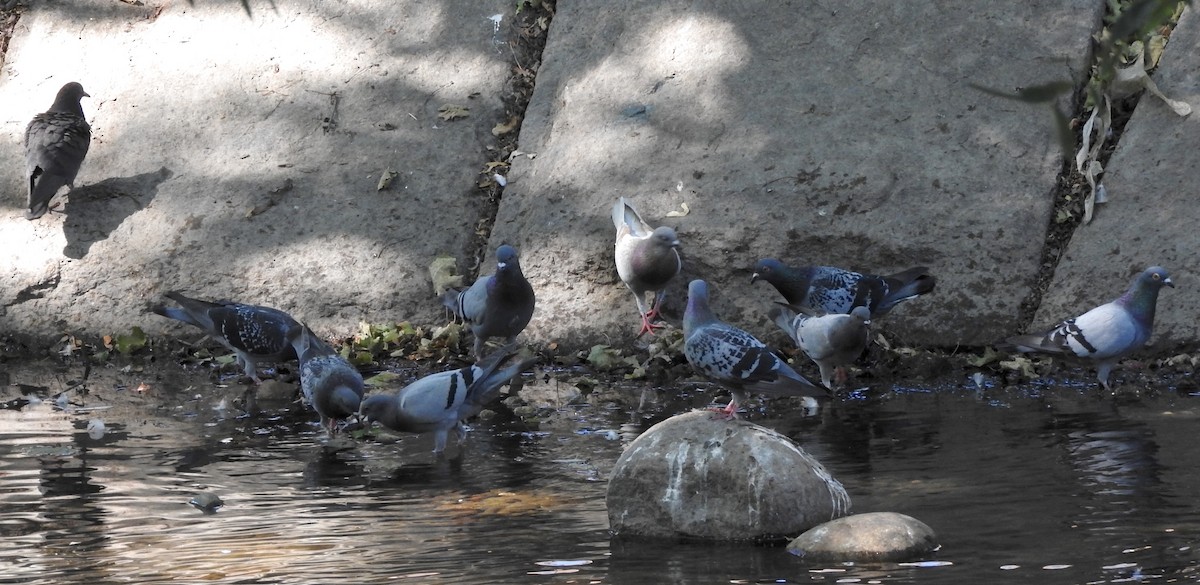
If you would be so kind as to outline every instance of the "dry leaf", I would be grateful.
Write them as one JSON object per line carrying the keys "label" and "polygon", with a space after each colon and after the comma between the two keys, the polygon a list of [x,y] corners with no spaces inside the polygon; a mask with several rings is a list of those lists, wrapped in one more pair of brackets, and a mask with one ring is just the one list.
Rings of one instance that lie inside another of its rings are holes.
{"label": "dry leaf", "polygon": [[445,104],[439,108],[438,115],[442,120],[451,121],[458,119],[469,117],[469,107],[452,104]]}
{"label": "dry leaf", "polygon": [[680,205],[682,211],[672,211],[667,213],[665,217],[682,217],[686,216],[690,212],[690,208],[686,202],[681,202]]}
{"label": "dry leaf", "polygon": [[454,257],[448,256],[439,256],[429,265],[429,271],[435,294],[439,296],[449,289],[462,287],[464,284],[462,275],[456,275],[456,261]]}
{"label": "dry leaf", "polygon": [[494,136],[499,137],[511,132],[521,123],[521,118],[513,115],[507,122],[499,124],[493,127],[491,131]]}
{"label": "dry leaf", "polygon": [[399,176],[399,173],[389,168],[382,174],[377,185],[377,191],[381,191],[387,189],[395,178]]}

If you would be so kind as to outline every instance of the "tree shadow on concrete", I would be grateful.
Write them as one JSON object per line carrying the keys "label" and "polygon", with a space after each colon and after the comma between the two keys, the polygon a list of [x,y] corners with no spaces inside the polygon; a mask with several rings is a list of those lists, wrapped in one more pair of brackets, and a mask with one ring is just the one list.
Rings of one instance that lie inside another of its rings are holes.
{"label": "tree shadow on concrete", "polygon": [[164,166],[158,170],[127,177],[114,177],[92,184],[79,187],[70,191],[68,201],[64,209],[67,216],[63,228],[67,242],[63,254],[69,258],[80,259],[87,254],[94,243],[106,239],[124,220],[135,212],[144,208],[156,195],[160,184],[175,174]]}

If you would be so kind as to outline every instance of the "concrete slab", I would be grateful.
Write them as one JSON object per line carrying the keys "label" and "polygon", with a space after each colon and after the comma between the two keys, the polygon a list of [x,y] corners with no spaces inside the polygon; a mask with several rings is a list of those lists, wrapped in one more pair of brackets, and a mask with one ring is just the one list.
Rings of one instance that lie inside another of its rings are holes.
{"label": "concrete slab", "polygon": [[[431,290],[427,267],[437,254],[464,255],[483,211],[475,184],[487,158],[492,126],[505,121],[503,97],[513,51],[506,44],[515,4],[508,0],[424,2],[398,0],[298,1],[252,2],[252,19],[237,2],[151,0],[140,6],[106,0],[62,0],[35,3],[20,19],[0,80],[2,127],[0,181],[6,194],[0,203],[0,332],[38,335],[115,333],[139,324],[153,335],[184,330],[143,311],[166,290],[181,289],[194,296],[228,298],[283,308],[325,333],[351,333],[361,321],[444,321],[444,315]],[[80,81],[91,95],[82,104],[93,127],[93,144],[65,210],[30,223],[20,216],[25,203],[21,141],[27,120],[48,107],[58,87],[70,80]],[[469,117],[450,122],[439,118],[439,108],[448,103],[471,108]],[[390,168],[400,173],[389,190],[375,190],[382,173]]]}
{"label": "concrete slab", "polygon": [[[976,83],[1006,90],[1085,75],[1089,36],[1096,29],[1103,3],[1086,0],[1003,1],[988,3],[918,2],[720,2],[713,0],[613,1],[601,12],[588,2],[561,0],[520,138],[521,150],[534,156],[516,157],[491,241],[519,246],[525,271],[539,292],[539,309],[525,336],[532,339],[628,340],[639,325],[631,296],[617,279],[612,258],[613,231],[608,210],[619,196],[630,198],[650,221],[675,226],[683,243],[685,273],[670,290],[667,318],[681,317],[687,280],[700,277],[713,281],[715,309],[723,319],[763,334],[771,330],[765,312],[778,295],[765,284],[749,285],[754,261],[771,255],[796,264],[829,264],[881,273],[927,264],[940,279],[935,293],[897,308],[883,323],[909,343],[944,346],[991,343],[1016,328],[1020,303],[1035,283],[1061,159],[1047,111],[986,95],[967,86]],[[665,218],[684,203],[691,209],[685,217]]]}
{"label": "concrete slab", "polygon": [[[1170,270],[1177,289],[1163,289],[1158,305],[1155,334],[1150,343],[1165,347],[1194,343],[1200,332],[1195,317],[1200,311],[1200,291],[1196,275],[1200,272],[1200,230],[1200,209],[1196,205],[1196,169],[1200,167],[1200,117],[1195,113],[1182,119],[1154,96],[1143,95],[1110,160],[1104,180],[1110,201],[1098,207],[1093,222],[1076,230],[1059,265],[1035,319],[1034,327],[1051,325],[1120,295],[1135,275],[1149,266],[1162,265]],[[1191,7],[1183,15],[1168,44],[1154,78],[1161,91],[1170,98],[1187,102],[1195,111],[1200,110],[1200,18]]]}

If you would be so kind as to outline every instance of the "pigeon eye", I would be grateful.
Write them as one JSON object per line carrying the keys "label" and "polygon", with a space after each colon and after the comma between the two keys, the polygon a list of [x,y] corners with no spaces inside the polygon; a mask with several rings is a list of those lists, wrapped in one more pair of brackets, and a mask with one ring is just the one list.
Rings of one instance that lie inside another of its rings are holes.
{"label": "pigeon eye", "polygon": [[1157,281],[1158,280],[1160,280],[1161,276],[1158,274],[1156,273],[1152,275],[1152,278]]}

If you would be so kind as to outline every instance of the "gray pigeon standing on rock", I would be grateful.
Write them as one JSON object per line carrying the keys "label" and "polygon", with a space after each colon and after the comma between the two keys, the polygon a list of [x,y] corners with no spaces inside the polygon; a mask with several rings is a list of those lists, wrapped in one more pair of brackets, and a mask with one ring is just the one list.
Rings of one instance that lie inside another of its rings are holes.
{"label": "gray pigeon standing on rock", "polygon": [[752,281],[765,280],[774,286],[791,305],[810,308],[822,313],[849,313],[854,306],[866,306],[870,311],[872,319],[881,317],[901,302],[933,291],[936,281],[926,267],[917,267],[889,276],[880,276],[864,274],[830,266],[814,266],[790,267],[773,258],[759,260],[755,267]]}
{"label": "gray pigeon standing on rock", "polygon": [[273,308],[223,301],[212,302],[189,298],[175,291],[163,295],[179,304],[180,308],[158,305],[151,308],[154,313],[198,327],[229,349],[234,352],[246,375],[256,383],[261,382],[257,374],[256,360],[285,361],[298,357],[291,341],[292,334],[303,326],[285,312]]}
{"label": "gray pigeon standing on rock", "polygon": [[1006,340],[1023,352],[1042,352],[1072,355],[1097,361],[1097,378],[1106,390],[1112,391],[1108,381],[1111,370],[1122,357],[1145,346],[1152,333],[1158,295],[1163,286],[1175,287],[1166,269],[1157,266],[1148,268],[1136,277],[1127,291],[1117,299],[1092,309],[1077,317],[1065,320],[1047,333],[1018,335]]}
{"label": "gray pigeon standing on rock", "polygon": [[519,263],[517,250],[510,245],[501,245],[496,252],[497,265],[495,274],[480,278],[464,291],[450,290],[442,296],[442,303],[457,316],[468,323],[474,335],[474,354],[477,360],[481,358],[484,344],[489,337],[504,337],[510,343],[530,322],[535,306],[535,295],[532,287],[523,274]]}
{"label": "gray pigeon standing on rock", "polygon": [[26,128],[24,143],[26,158],[26,178],[28,182],[28,209],[24,216],[30,220],[39,218],[49,210],[49,203],[62,186],[74,187],[74,182],[90,146],[91,134],[80,103],[82,97],[90,97],[78,82],[69,82],[60,89],[51,107],[45,112],[35,115]]}
{"label": "gray pigeon standing on rock", "polygon": [[859,357],[869,342],[870,326],[870,311],[864,306],[855,306],[849,314],[836,314],[814,315],[810,309],[779,303],[769,311],[769,315],[780,328],[789,335],[801,350],[818,365],[824,387],[832,389],[835,378],[839,384],[844,382],[844,371],[841,366],[851,363]]}
{"label": "gray pigeon standing on rock", "polygon": [[687,305],[683,322],[685,342],[684,352],[688,361],[697,371],[729,388],[732,394],[731,402],[722,410],[727,418],[735,417],[739,403],[746,399],[748,391],[775,396],[805,396],[814,397],[829,396],[828,391],[814,385],[796,372],[765,345],[749,333],[718,320],[709,308],[708,285],[702,280],[694,280],[689,284]]}
{"label": "gray pigeon standing on rock", "polygon": [[431,431],[435,433],[435,453],[444,452],[449,430],[454,429],[461,443],[467,433],[463,421],[476,415],[497,396],[499,389],[513,378],[519,375],[537,361],[536,357],[521,359],[505,369],[498,369],[516,353],[516,345],[510,344],[472,366],[433,374],[417,380],[393,395],[374,395],[367,398],[360,409],[368,424],[377,421],[393,431],[419,433]]}
{"label": "gray pigeon standing on rock", "polygon": [[[681,271],[681,262],[678,252],[680,243],[673,229],[664,225],[653,229],[623,196],[612,208],[612,219],[616,230],[615,261],[619,277],[634,295],[642,322],[638,336],[662,326],[651,323],[658,315],[667,284]],[[645,292],[653,292],[652,301],[648,309],[645,302]]]}
{"label": "gray pigeon standing on rock", "polygon": [[336,433],[338,420],[358,414],[364,392],[364,381],[358,370],[306,327],[302,326],[298,331],[293,331],[290,337],[300,361],[301,387],[304,400],[319,413],[321,426],[332,436]]}

